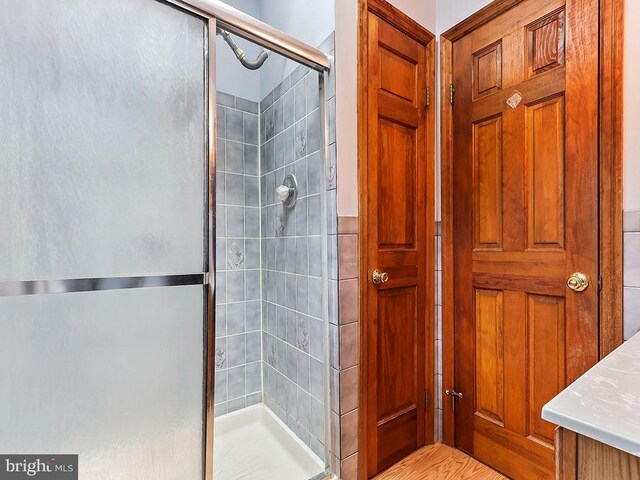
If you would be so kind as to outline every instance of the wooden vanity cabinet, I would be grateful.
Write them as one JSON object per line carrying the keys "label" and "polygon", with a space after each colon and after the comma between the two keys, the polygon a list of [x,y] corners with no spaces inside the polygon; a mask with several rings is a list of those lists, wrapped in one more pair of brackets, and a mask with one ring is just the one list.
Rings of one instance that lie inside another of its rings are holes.
{"label": "wooden vanity cabinet", "polygon": [[640,458],[567,429],[560,427],[556,430],[556,480],[640,480]]}

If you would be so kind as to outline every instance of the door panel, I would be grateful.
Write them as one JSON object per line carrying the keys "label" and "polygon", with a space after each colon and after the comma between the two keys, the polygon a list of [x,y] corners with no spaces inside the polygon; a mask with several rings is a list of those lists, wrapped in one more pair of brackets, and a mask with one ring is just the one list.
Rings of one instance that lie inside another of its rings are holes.
{"label": "door panel", "polygon": [[501,137],[502,133],[502,120],[500,116],[474,125],[474,170],[476,174],[475,182],[477,187],[475,194],[475,250],[500,250],[502,246],[502,145]]}
{"label": "door panel", "polygon": [[527,162],[528,166],[527,189],[529,193],[528,206],[528,249],[553,248],[562,251],[564,247],[565,228],[564,193],[564,97],[557,98],[526,107]]}
{"label": "door panel", "polygon": [[477,289],[475,293],[476,315],[476,336],[477,340],[476,357],[476,369],[478,373],[478,389],[476,397],[476,414],[490,421],[502,426],[504,425],[504,363],[503,332],[504,328],[503,311],[503,291]]}
{"label": "door panel", "polygon": [[[455,96],[454,113],[454,271],[456,388],[465,398],[456,400],[456,445],[512,478],[553,478],[554,426],[540,419],[542,406],[597,360],[598,331],[597,292],[598,264],[597,157],[597,44],[597,1],[526,0],[453,43]],[[585,272],[593,284],[580,294],[567,288],[566,278],[575,271]]]}
{"label": "door panel", "polygon": [[413,105],[416,95],[415,68],[415,64],[411,61],[396,53],[381,46],[380,51],[380,63],[381,67],[380,84],[381,91],[385,92],[409,103]]}
{"label": "door panel", "polygon": [[378,248],[393,248],[410,249],[415,247],[416,190],[416,133],[414,128],[407,127],[382,118],[379,123],[379,155],[380,161],[384,167],[384,174],[378,176],[377,190],[380,197],[378,204]]}
{"label": "door panel", "polygon": [[565,19],[565,9],[564,6],[535,21],[527,26],[528,56],[528,76],[529,78],[561,65],[565,63],[565,31],[564,27]]}
{"label": "door panel", "polygon": [[[413,374],[416,368],[416,357],[415,353],[417,328],[415,307],[416,303],[416,289],[412,287],[385,290],[379,294],[378,330],[378,350],[380,354],[377,376],[378,380],[378,409],[379,425],[392,421],[397,415],[401,415],[415,409],[415,402],[416,394]],[[404,365],[402,369],[397,368],[397,363]]]}
{"label": "door panel", "polygon": [[[366,343],[367,375],[366,387],[367,475],[372,476],[399,460],[425,443],[426,282],[426,256],[427,242],[425,221],[427,213],[426,118],[425,98],[427,67],[427,46],[414,39],[373,13],[368,13],[367,78],[367,137],[366,230],[367,246],[363,256],[367,266],[367,339]],[[374,284],[370,276],[376,268],[390,276],[386,283]]]}
{"label": "door panel", "polygon": [[564,387],[565,381],[564,376],[565,337],[564,333],[565,323],[565,298],[539,295],[527,295],[527,314],[529,335],[528,344],[530,370],[528,383],[529,399],[529,426],[528,435],[543,443],[553,446],[555,435],[555,426],[541,419],[540,414],[542,407]]}
{"label": "door panel", "polygon": [[502,45],[500,40],[494,44],[487,47],[478,52],[473,55],[474,69],[473,82],[474,100],[500,90],[502,82]]}

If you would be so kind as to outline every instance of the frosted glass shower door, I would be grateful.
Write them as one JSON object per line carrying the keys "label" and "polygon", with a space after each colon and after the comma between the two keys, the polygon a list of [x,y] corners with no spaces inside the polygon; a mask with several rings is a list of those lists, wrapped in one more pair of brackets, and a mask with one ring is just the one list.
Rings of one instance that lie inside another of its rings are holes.
{"label": "frosted glass shower door", "polygon": [[0,21],[0,357],[0,454],[79,454],[79,478],[91,480],[192,480],[203,479],[206,322],[207,218],[207,152],[206,21],[158,0],[12,0],[2,2]]}

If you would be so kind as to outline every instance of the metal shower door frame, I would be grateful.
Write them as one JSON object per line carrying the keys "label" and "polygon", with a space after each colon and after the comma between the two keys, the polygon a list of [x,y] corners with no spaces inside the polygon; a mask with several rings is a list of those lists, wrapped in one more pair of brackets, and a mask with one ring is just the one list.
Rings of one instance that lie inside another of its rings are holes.
{"label": "metal shower door frame", "polygon": [[[330,60],[323,52],[300,41],[277,29],[217,0],[166,0],[167,2],[204,18],[207,22],[207,36],[205,57],[207,96],[207,114],[208,150],[206,195],[208,199],[205,239],[206,245],[205,297],[204,362],[205,366],[203,404],[204,425],[203,430],[203,464],[204,480],[213,480],[214,419],[215,351],[215,285],[216,267],[215,250],[216,214],[215,181],[217,120],[216,115],[216,38],[218,25],[243,38],[317,71],[319,75],[319,96],[321,123],[321,152],[323,163],[326,167],[329,141],[329,122],[326,101]],[[324,399],[325,439],[330,439],[329,371],[328,285],[327,250],[326,179],[324,175],[321,191],[321,204],[322,208],[321,223],[323,267],[323,317],[325,345]],[[325,441],[325,465],[328,470],[316,477],[322,478],[329,473],[329,442]]]}
{"label": "metal shower door frame", "polygon": [[[206,152],[205,193],[206,199],[205,218],[203,273],[164,275],[17,281],[0,282],[0,297],[128,289],[167,286],[203,285],[204,304],[203,351],[203,480],[213,480],[214,377],[215,331],[215,229],[216,201],[215,197],[216,133],[216,28],[218,24],[237,35],[304,65],[318,72],[322,137],[321,154],[326,166],[328,149],[328,115],[326,105],[326,90],[330,61],[324,53],[276,29],[217,0],[159,0],[202,18],[207,24],[205,43],[205,80],[207,105],[205,109],[207,134]],[[327,295],[323,294],[323,310],[325,329],[325,417],[325,438],[329,438],[329,426],[328,305]],[[326,240],[323,245],[323,291],[328,292]],[[327,225],[326,215],[322,215],[322,239],[327,239]],[[321,187],[321,199],[323,214],[326,209],[326,189]],[[325,442],[326,456],[328,466],[328,442]]]}

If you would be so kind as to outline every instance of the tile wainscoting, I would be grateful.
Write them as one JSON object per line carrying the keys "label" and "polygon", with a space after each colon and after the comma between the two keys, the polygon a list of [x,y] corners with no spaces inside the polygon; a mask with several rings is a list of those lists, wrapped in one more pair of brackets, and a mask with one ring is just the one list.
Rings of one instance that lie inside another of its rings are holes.
{"label": "tile wainscoting", "polygon": [[338,249],[336,253],[337,269],[332,268],[330,289],[338,298],[338,311],[330,316],[330,355],[331,403],[332,455],[331,460],[332,470],[344,480],[356,480],[358,471],[359,383],[359,320],[359,261],[358,256],[359,242],[358,217],[339,217],[337,227],[338,237],[337,241]]}

